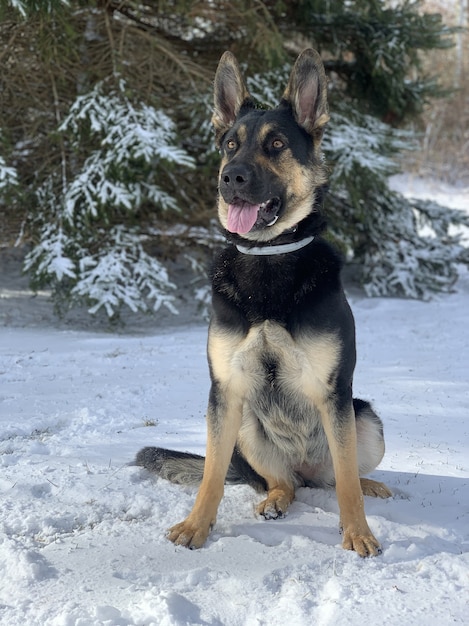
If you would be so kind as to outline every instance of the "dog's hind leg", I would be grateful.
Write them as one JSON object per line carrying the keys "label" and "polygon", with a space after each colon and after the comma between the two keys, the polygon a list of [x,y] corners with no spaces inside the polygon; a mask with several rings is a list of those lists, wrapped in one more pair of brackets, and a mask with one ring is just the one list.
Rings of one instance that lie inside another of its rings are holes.
{"label": "dog's hind leg", "polygon": [[[355,398],[353,402],[355,412],[357,439],[357,452],[359,471],[359,475],[362,476],[374,470],[382,460],[385,449],[382,422],[367,402]],[[367,496],[383,498],[388,498],[392,496],[391,492],[384,483],[365,478],[360,478],[360,482],[363,494]]]}

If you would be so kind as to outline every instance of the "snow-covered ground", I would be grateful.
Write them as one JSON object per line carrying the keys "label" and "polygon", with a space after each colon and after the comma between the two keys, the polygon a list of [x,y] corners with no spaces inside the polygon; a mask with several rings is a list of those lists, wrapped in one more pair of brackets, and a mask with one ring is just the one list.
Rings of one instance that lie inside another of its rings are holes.
{"label": "snow-covered ground", "polygon": [[469,276],[463,275],[453,295],[439,297],[428,303],[394,299],[366,299],[354,291],[350,298],[357,322],[358,356],[354,394],[371,400],[383,418],[388,452],[374,477],[387,483],[395,497],[386,501],[366,498],[367,519],[383,546],[383,555],[366,561],[340,547],[338,508],[334,492],[300,489],[286,519],[266,522],[255,518],[254,507],[260,497],[247,487],[226,487],[216,526],[205,547],[197,552],[174,546],[165,539],[165,529],[186,517],[194,500],[195,490],[167,484],[128,464],[141,446],[155,444],[203,453],[205,440],[204,414],[209,386],[205,357],[206,325],[156,328],[147,320],[140,331],[135,323],[117,334],[89,329],[83,321],[55,324],[45,297],[32,298],[19,280],[17,289],[3,277],[0,304],[0,624],[7,626],[180,626],[190,624],[229,626],[282,625],[297,626],[469,624]]}
{"label": "snow-covered ground", "polygon": [[390,184],[391,188],[404,193],[408,196],[423,199],[430,199],[442,205],[451,208],[461,209],[469,212],[469,187],[451,185],[436,179],[423,178],[417,175],[409,174],[398,174],[390,178]]}

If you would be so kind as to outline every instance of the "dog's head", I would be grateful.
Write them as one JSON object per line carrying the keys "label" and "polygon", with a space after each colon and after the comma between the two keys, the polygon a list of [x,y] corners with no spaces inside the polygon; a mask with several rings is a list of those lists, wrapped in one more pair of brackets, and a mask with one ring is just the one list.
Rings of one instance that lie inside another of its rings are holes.
{"label": "dog's head", "polygon": [[326,174],[321,158],[320,145],[324,127],[329,118],[327,100],[327,82],[321,58],[315,50],[307,49],[300,54],[292,70],[288,84],[278,106],[271,110],[256,109],[244,82],[237,61],[232,53],[226,51],[221,59],[215,76],[214,109],[212,120],[216,135],[216,142],[222,157],[219,179],[218,215],[222,226],[229,232],[253,242],[269,242],[284,233],[290,232],[317,210],[315,205],[317,192],[326,182]]}

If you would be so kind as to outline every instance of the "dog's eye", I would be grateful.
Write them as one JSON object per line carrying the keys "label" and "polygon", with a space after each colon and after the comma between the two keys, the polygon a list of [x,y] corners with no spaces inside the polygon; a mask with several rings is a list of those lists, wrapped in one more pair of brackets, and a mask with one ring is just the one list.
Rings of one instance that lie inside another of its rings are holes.
{"label": "dog's eye", "polygon": [[226,144],[226,148],[229,150],[234,150],[237,146],[236,142],[233,140],[228,140]]}
{"label": "dog's eye", "polygon": [[276,139],[272,141],[272,147],[277,150],[278,150],[282,149],[285,145],[283,141],[279,139]]}

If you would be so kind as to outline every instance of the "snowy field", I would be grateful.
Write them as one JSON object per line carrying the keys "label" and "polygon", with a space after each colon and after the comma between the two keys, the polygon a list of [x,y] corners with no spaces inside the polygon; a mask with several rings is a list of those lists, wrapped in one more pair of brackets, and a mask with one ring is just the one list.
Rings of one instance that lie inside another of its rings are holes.
{"label": "snowy field", "polygon": [[[188,624],[219,626],[438,625],[469,624],[469,275],[463,274],[453,295],[439,297],[428,303],[394,299],[367,299],[352,291],[350,298],[357,324],[358,358],[354,395],[370,399],[384,420],[388,453],[373,477],[388,484],[395,496],[387,501],[365,498],[369,525],[383,544],[383,555],[366,561],[340,547],[338,508],[334,492],[300,489],[286,519],[264,522],[253,515],[259,496],[246,486],[227,487],[214,530],[203,550],[189,551],[165,540],[165,530],[188,515],[196,493],[191,489],[167,484],[128,464],[142,446],[156,444],[203,453],[205,440],[204,414],[209,386],[205,355],[206,328],[203,324],[156,328],[146,320],[141,330],[134,324],[117,334],[89,329],[85,323],[55,322],[47,299],[28,295],[22,282],[1,277],[0,306],[0,622],[1,626],[182,626]],[[468,207],[469,193],[457,196]]]}

